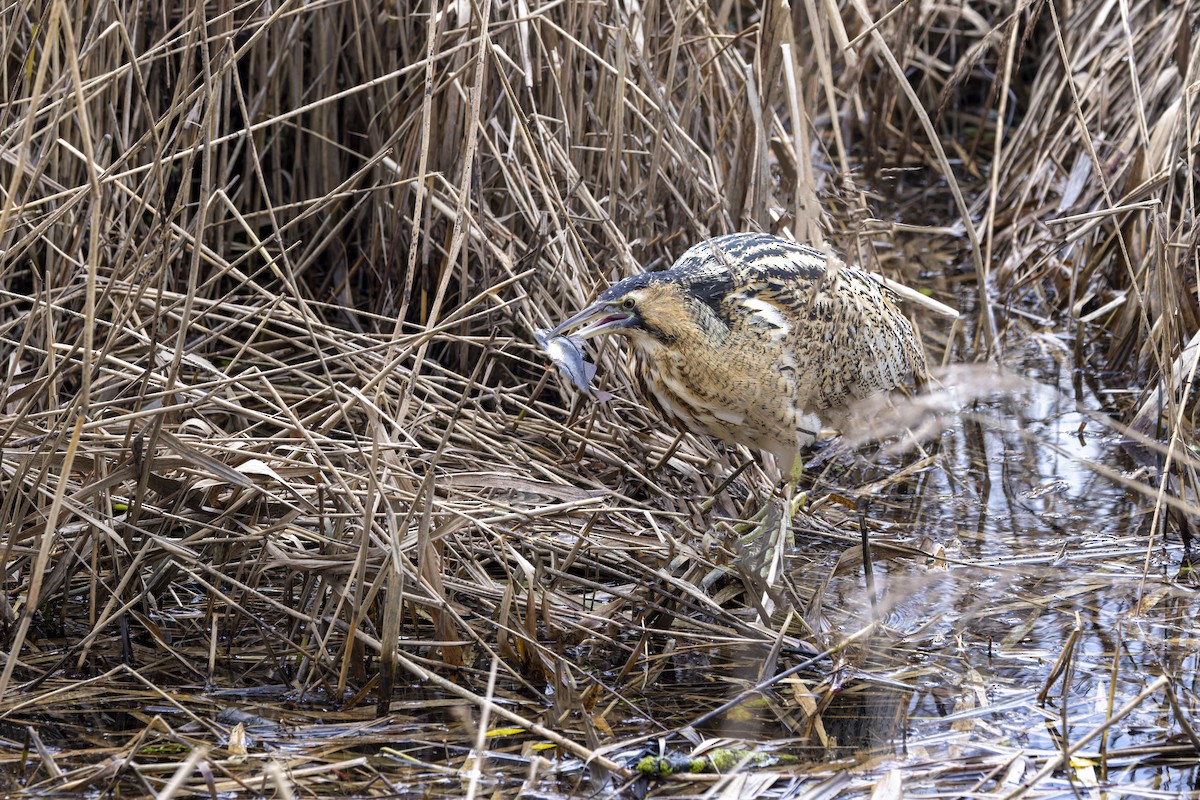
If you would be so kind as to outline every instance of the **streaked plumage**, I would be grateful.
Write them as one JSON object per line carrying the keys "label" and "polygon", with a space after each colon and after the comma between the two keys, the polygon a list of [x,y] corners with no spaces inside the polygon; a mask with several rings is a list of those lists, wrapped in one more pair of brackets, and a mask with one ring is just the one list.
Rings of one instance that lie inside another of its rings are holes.
{"label": "streaked plumage", "polygon": [[802,448],[812,442],[822,428],[842,428],[852,401],[901,386],[909,378],[923,379],[926,372],[924,354],[911,324],[895,304],[895,296],[866,272],[847,266],[830,266],[822,252],[766,234],[741,233],[714,238],[688,249],[669,270],[641,274],[622,280],[602,293],[596,302],[555,329],[555,334],[583,325],[573,335],[585,338],[609,331],[630,338],[636,374],[648,399],[667,417],[682,428],[773,453],[786,471]]}

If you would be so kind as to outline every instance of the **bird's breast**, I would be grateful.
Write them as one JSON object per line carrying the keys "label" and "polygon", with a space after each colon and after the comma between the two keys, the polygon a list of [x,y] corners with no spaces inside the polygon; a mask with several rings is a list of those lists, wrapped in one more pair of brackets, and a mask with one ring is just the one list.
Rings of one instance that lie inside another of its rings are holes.
{"label": "bird's breast", "polygon": [[722,342],[677,340],[669,346],[654,342],[635,347],[635,373],[639,376],[643,392],[662,414],[684,430],[711,435],[724,441],[768,451],[789,462],[799,448],[813,440],[821,426],[819,418],[797,406],[796,366],[774,336],[728,336]]}

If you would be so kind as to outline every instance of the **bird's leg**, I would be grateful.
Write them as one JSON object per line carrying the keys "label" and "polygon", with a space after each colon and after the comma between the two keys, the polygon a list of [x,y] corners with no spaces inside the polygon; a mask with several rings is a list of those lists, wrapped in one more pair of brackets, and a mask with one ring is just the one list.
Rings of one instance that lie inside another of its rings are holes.
{"label": "bird's leg", "polygon": [[[785,485],[785,494],[784,498],[787,516],[789,521],[807,505],[808,491],[799,491],[799,485],[803,478],[804,472],[804,463],[801,455],[797,453],[788,472]],[[788,545],[794,545],[794,536]]]}

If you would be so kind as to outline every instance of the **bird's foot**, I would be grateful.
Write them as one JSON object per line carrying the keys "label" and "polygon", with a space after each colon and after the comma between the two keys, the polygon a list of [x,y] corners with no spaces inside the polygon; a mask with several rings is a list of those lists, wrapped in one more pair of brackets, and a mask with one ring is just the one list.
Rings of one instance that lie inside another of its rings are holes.
{"label": "bird's foot", "polygon": [[[793,517],[806,506],[807,493],[788,493],[783,500],[771,500],[753,517],[746,522],[726,528],[737,536],[732,547],[736,557],[735,567],[752,590],[763,597],[765,606],[770,606],[769,595],[777,585],[783,569],[783,556],[794,544]],[[715,568],[701,584],[707,585],[731,571],[729,566]]]}
{"label": "bird's foot", "polygon": [[794,494],[790,493],[781,501],[770,500],[749,522],[734,529],[738,534],[734,549],[743,570],[757,576],[769,590],[775,586],[782,571],[784,553],[794,546],[794,532],[792,520],[806,505],[808,493],[802,492]]}

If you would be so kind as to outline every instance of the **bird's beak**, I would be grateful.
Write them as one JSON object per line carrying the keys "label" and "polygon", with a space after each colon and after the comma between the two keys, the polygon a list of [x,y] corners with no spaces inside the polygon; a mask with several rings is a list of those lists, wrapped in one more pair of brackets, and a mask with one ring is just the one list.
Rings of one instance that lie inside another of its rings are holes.
{"label": "bird's beak", "polygon": [[608,332],[628,327],[636,322],[636,315],[630,311],[621,309],[615,303],[608,301],[598,301],[572,316],[550,331],[550,336],[564,335],[573,330],[571,336],[586,339]]}

